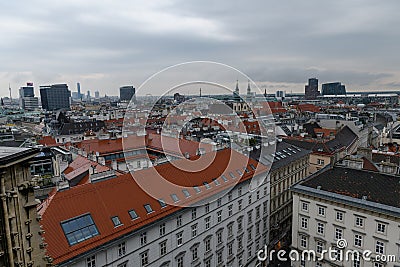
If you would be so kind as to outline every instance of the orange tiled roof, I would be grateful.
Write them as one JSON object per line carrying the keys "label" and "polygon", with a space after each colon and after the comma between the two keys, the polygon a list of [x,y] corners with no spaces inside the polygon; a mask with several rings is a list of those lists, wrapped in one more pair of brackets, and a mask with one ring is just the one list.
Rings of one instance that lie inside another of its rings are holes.
{"label": "orange tiled roof", "polygon": [[46,146],[57,146],[62,145],[55,142],[57,141],[52,137],[50,136],[41,136],[43,137],[39,140],[38,141],[39,144]]}
{"label": "orange tiled roof", "polygon": [[[48,203],[41,221],[45,231],[45,241],[48,245],[47,252],[54,260],[55,265],[64,262],[121,236],[136,230],[159,219],[177,211],[182,208],[169,205],[162,209],[158,201],[144,192],[129,173],[116,178],[96,183],[77,186],[65,191],[61,191],[54,194],[50,203]],[[258,163],[254,160],[250,159],[234,151],[226,149],[218,152],[214,160],[208,167],[198,172],[187,172],[180,169],[171,164],[162,164],[153,168],[159,172],[168,180],[180,185],[191,186],[201,185],[205,181],[211,185],[211,189],[207,190],[203,187],[201,194],[195,194],[194,189],[190,191],[191,196],[189,205],[225,189],[236,181],[231,179],[226,183],[221,182],[221,186],[215,186],[211,180],[222,174],[224,165],[230,160],[232,164],[228,166],[228,170],[234,172],[237,177],[236,169],[241,169],[243,164],[248,161],[256,167]],[[100,234],[77,244],[70,246],[61,227],[61,222],[86,213],[91,214]],[[151,181],[159,177],[150,177],[156,174],[151,169],[134,172],[135,179],[142,182]],[[115,228],[111,220],[111,216],[119,216],[123,226]],[[255,173],[249,166],[250,173],[244,173],[240,181],[251,179]],[[131,208],[135,210],[139,218],[132,221],[128,213]],[[143,206],[145,204],[150,204],[154,211],[148,215]],[[265,172],[267,167],[258,165],[256,174]],[[183,202],[185,198],[182,192],[174,192]],[[212,155],[206,154],[201,157],[208,161]],[[192,164],[198,164],[194,160]],[[178,163],[183,160],[173,162]]]}

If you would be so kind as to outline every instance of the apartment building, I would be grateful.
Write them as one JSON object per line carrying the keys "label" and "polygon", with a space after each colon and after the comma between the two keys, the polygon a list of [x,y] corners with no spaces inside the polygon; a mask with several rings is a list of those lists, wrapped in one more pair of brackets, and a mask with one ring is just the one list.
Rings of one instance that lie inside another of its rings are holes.
{"label": "apartment building", "polygon": [[[257,262],[257,253],[269,240],[269,186],[266,178],[268,168],[254,160],[229,149],[216,151],[215,159],[211,153],[197,157],[206,160],[213,159],[211,164],[206,168],[197,172],[188,172],[177,168],[171,163],[167,163],[133,173],[133,178],[130,174],[82,185],[54,193],[37,209],[43,218],[41,222],[46,232],[44,236],[47,245],[47,254],[57,266],[80,266],[84,267],[105,266],[180,266],[256,266]],[[156,199],[148,195],[137,182],[158,179],[154,169],[166,180],[185,187],[166,193],[165,197]],[[172,163],[178,164],[180,160]]]}
{"label": "apartment building", "polygon": [[[312,250],[323,260],[313,261],[305,259],[293,262],[291,266],[320,266],[389,267],[400,266],[400,186],[400,177],[366,170],[337,167],[325,169],[293,187],[293,217],[292,248],[301,253],[307,250]],[[367,250],[371,252],[369,257],[352,257],[349,252],[357,251],[361,254]],[[331,256],[323,250],[335,249]]]}

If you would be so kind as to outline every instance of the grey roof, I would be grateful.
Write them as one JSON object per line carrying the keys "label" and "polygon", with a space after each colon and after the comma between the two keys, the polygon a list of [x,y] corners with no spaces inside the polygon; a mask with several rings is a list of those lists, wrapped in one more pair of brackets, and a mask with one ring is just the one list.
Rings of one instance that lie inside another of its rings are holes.
{"label": "grey roof", "polygon": [[362,200],[364,196],[366,201],[393,207],[400,208],[400,177],[377,172],[339,167],[335,167],[331,168],[326,168],[322,171],[312,176],[303,182],[294,186],[293,189],[295,191],[301,188],[315,193],[315,189],[322,192],[327,192],[359,200]]}
{"label": "grey roof", "polygon": [[277,142],[274,155],[261,155],[261,149],[251,151],[250,157],[258,161],[267,166],[271,164],[272,158],[273,160],[271,168],[271,171],[275,170],[287,165],[291,162],[295,161],[311,153],[312,151],[297,147],[284,141],[280,142]]}
{"label": "grey roof", "polygon": [[30,156],[32,157],[34,156],[38,153],[38,149],[28,148],[10,147],[0,146],[0,167],[3,167],[8,164],[13,162],[14,161],[21,159],[24,157]]}

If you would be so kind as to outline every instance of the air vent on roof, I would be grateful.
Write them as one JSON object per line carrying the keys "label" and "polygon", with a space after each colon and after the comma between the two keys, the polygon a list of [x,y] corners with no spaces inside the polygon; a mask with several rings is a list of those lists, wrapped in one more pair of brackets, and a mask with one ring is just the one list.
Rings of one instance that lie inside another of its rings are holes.
{"label": "air vent on roof", "polygon": [[367,200],[368,198],[365,194],[363,197],[362,195],[362,200]]}
{"label": "air vent on roof", "polygon": [[322,186],[320,184],[318,187],[317,185],[317,190],[321,190]]}

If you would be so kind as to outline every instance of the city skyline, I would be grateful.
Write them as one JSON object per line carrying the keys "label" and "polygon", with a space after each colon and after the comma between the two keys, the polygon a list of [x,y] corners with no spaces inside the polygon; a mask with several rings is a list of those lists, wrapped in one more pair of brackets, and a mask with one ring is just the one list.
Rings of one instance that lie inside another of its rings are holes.
{"label": "city skyline", "polygon": [[[174,64],[196,60],[210,60],[230,65],[244,72],[262,88],[266,87],[269,92],[280,90],[303,92],[308,77],[317,77],[324,82],[342,81],[350,91],[381,90],[397,90],[400,83],[396,46],[399,36],[396,26],[399,22],[396,12],[399,3],[395,1],[376,2],[370,1],[339,1],[322,3],[318,1],[277,3],[259,1],[250,5],[243,3],[208,3],[197,4],[178,1],[148,3],[144,2],[80,2],[56,3],[48,1],[0,3],[0,20],[5,27],[0,30],[4,37],[0,43],[2,63],[0,70],[0,95],[7,96],[9,83],[13,90],[13,97],[17,97],[17,88],[32,80],[36,86],[59,83],[68,83],[74,92],[76,82],[80,82],[85,90],[99,91],[100,95],[109,94],[123,85],[132,83],[137,89],[142,82],[155,73]],[[326,17],[327,10],[331,16]]]}

